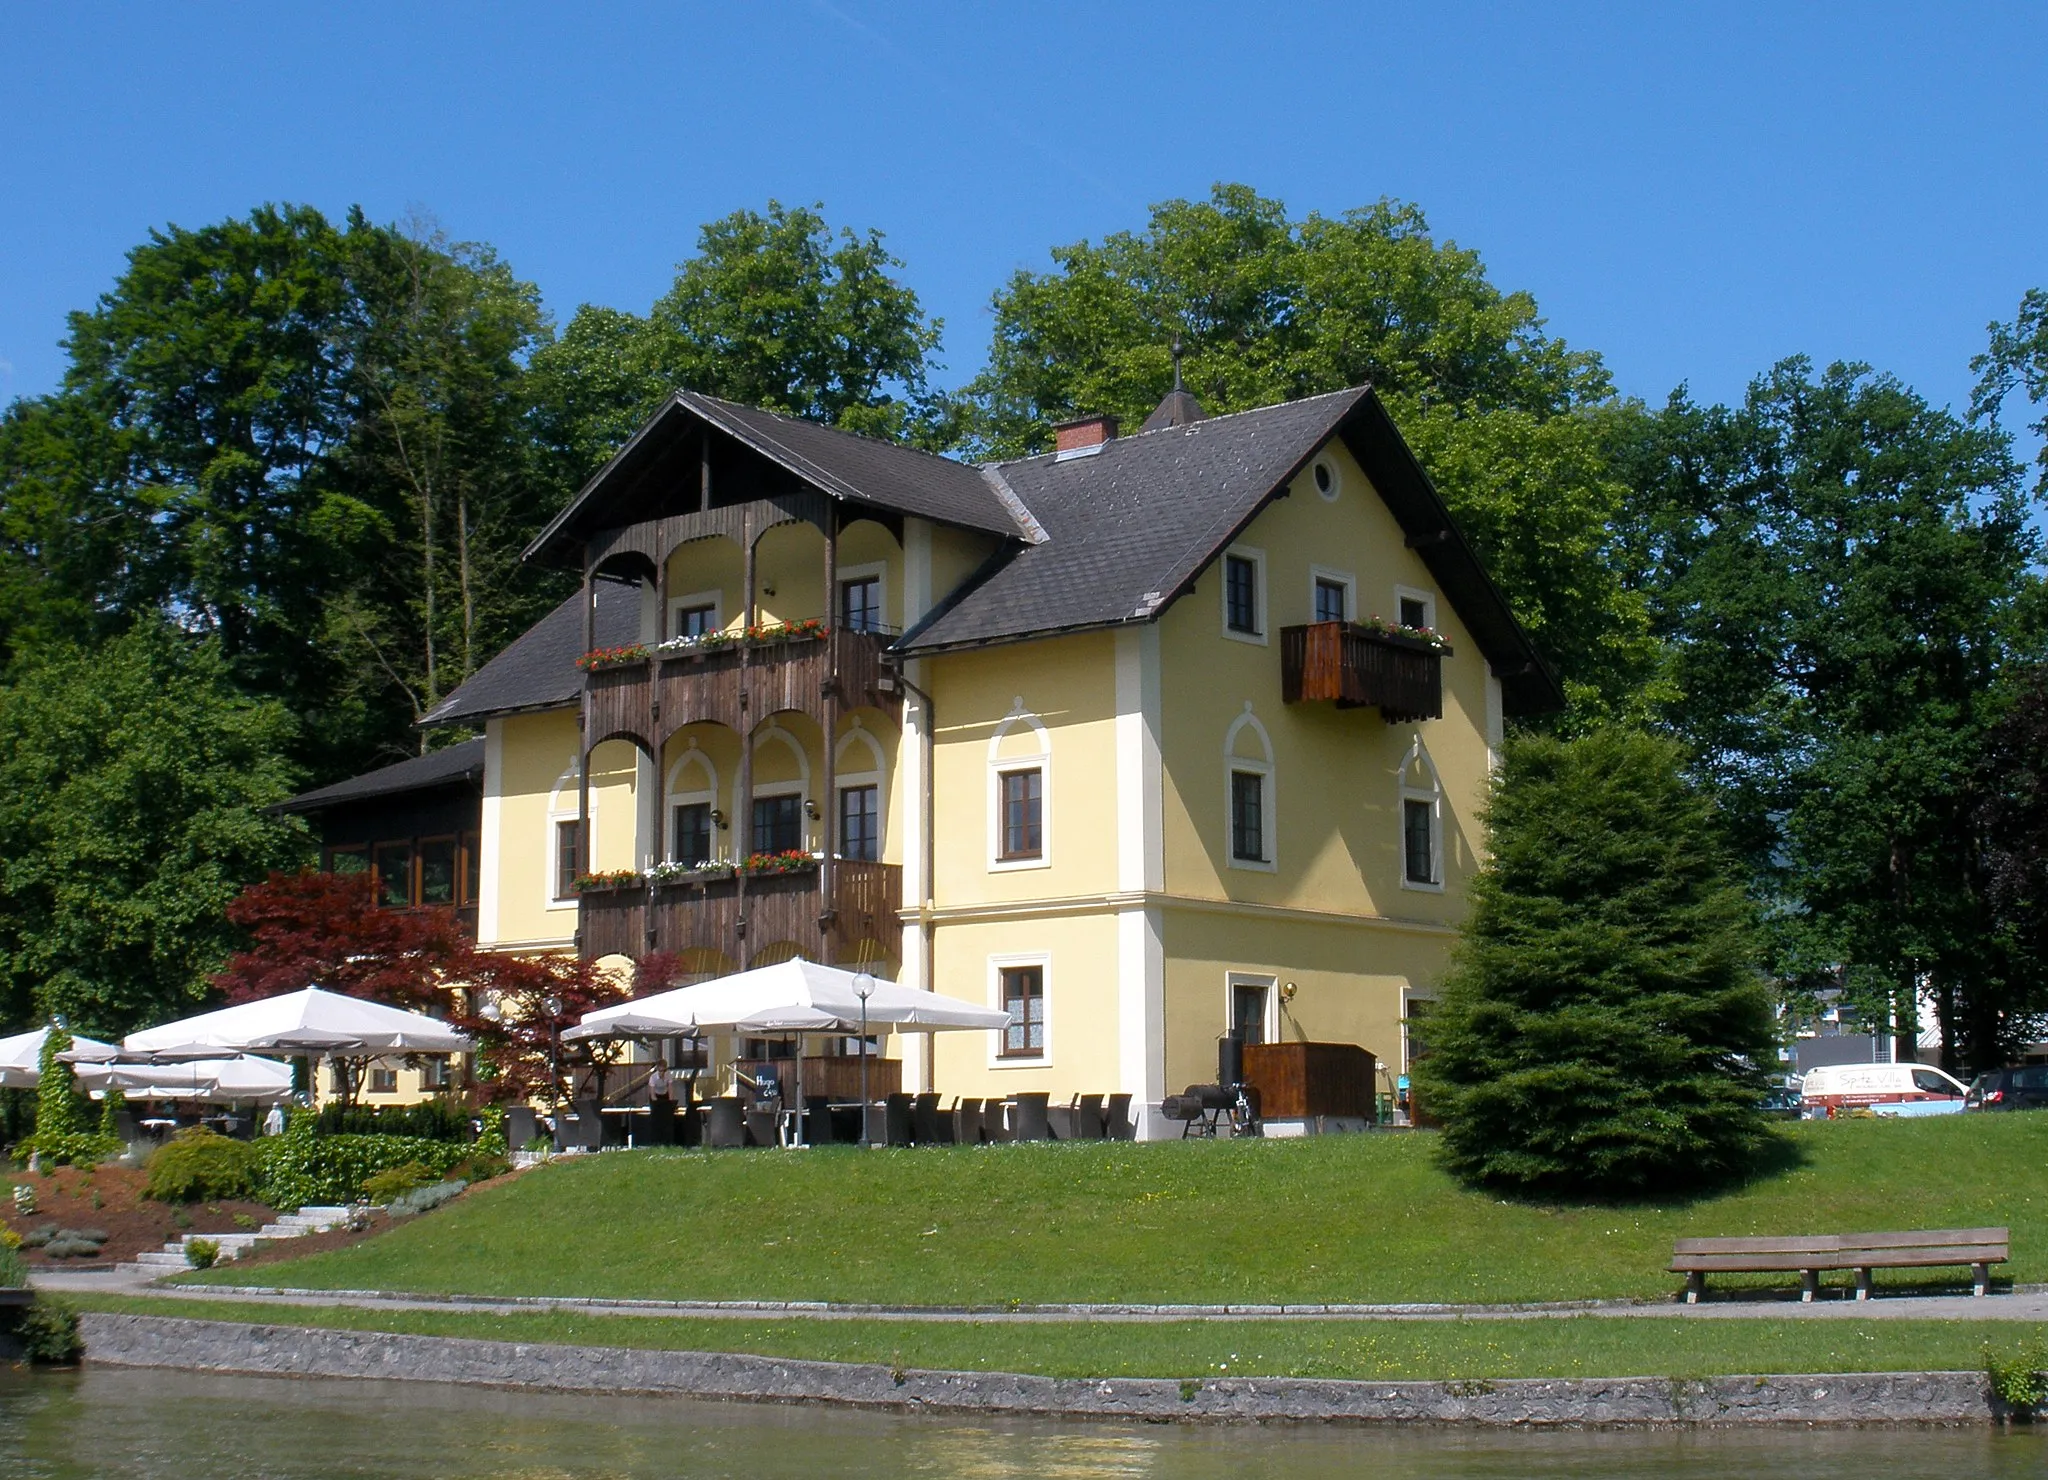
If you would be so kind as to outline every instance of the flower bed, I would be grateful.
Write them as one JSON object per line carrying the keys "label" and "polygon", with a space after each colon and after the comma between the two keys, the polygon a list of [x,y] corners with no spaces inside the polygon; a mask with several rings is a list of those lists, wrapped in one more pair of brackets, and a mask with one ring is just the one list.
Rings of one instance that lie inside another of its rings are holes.
{"label": "flower bed", "polygon": [[628,645],[593,649],[576,659],[579,669],[588,672],[629,665],[647,659],[651,651],[646,645],[637,643]]}
{"label": "flower bed", "polygon": [[757,853],[749,856],[739,867],[739,871],[750,876],[792,874],[816,870],[819,859],[806,852],[791,850],[777,853]]}

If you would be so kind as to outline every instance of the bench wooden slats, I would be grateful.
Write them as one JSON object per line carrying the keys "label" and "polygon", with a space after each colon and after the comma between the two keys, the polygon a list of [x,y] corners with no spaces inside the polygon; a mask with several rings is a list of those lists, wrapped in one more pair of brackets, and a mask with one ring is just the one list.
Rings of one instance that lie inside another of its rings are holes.
{"label": "bench wooden slats", "polygon": [[2009,1260],[2009,1230],[2002,1228],[1896,1231],[1835,1235],[1807,1235],[1776,1238],[1698,1238],[1675,1240],[1671,1271],[1688,1274],[1686,1301],[1695,1303],[1704,1287],[1705,1273],[1791,1271],[1801,1274],[1802,1300],[1813,1299],[1820,1271],[1850,1269],[1857,1273],[1857,1299],[1868,1298],[1872,1269],[1970,1265],[1975,1295],[1988,1293],[1988,1265]]}

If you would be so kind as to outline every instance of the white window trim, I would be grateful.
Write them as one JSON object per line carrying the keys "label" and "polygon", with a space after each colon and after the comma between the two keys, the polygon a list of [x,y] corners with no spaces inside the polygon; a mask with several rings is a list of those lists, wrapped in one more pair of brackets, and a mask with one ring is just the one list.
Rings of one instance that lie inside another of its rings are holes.
{"label": "white window trim", "polygon": [[1417,1001],[1426,1001],[1434,1003],[1438,1000],[1434,993],[1426,990],[1403,987],[1401,994],[1400,1041],[1401,1049],[1401,1061],[1398,1073],[1404,1077],[1412,1076],[1413,1060],[1410,1036],[1411,1005]]}
{"label": "white window trim", "polygon": [[[1439,894],[1445,891],[1445,871],[1443,837],[1443,789],[1437,768],[1418,734],[1400,766],[1396,817],[1397,837],[1397,869],[1400,886],[1403,890]],[[1408,877],[1406,847],[1406,803],[1412,800],[1424,802],[1430,806],[1431,832],[1430,840],[1433,880],[1429,882],[1414,881]],[[1428,774],[1430,784],[1424,787],[1410,780],[1410,772],[1419,766]]]}
{"label": "white window trim", "polygon": [[677,614],[684,609],[709,606],[713,609],[713,630],[720,630],[724,624],[722,590],[710,590],[670,596],[663,626],[663,636],[658,640],[665,641],[676,635]]}
{"label": "white window trim", "polygon": [[1261,1026],[1264,1042],[1269,1044],[1279,1041],[1279,979],[1275,974],[1238,971],[1226,971],[1224,986],[1224,1022],[1227,1030],[1234,1025],[1235,993],[1238,987],[1261,987],[1266,990],[1265,1007]]}
{"label": "white window trim", "polygon": [[734,780],[733,828],[743,830],[733,844],[736,862],[752,855],[753,848],[751,800],[793,795],[800,799],[801,852],[816,853],[811,845],[814,822],[802,809],[801,802],[811,801],[811,774],[806,754],[797,737],[771,720],[753,739],[753,749],[756,756],[771,740],[785,745],[795,753],[798,775],[794,780],[752,783],[750,798],[741,798],[738,776]]}
{"label": "white window trim", "polygon": [[1400,623],[1401,604],[1404,600],[1419,601],[1424,605],[1425,620],[1423,625],[1433,631],[1437,631],[1437,604],[1435,595],[1429,591],[1398,584],[1394,589],[1395,609],[1390,615],[1392,622]]}
{"label": "white window trim", "polygon": [[993,1069],[1040,1069],[1054,1066],[1053,971],[1049,952],[992,955],[988,957],[988,990],[990,1003],[998,1011],[1005,1011],[1002,977],[1003,968],[1037,966],[1041,972],[1041,1007],[1043,1050],[1038,1056],[1005,1056],[1002,1051],[1005,1032],[991,1033],[988,1051],[988,1066]]}
{"label": "white window trim", "polygon": [[[673,857],[676,845],[675,812],[680,805],[708,804],[716,811],[718,804],[719,782],[717,767],[706,752],[692,746],[681,753],[669,770],[663,796],[664,814],[662,821],[663,848],[660,857],[665,860]],[[682,791],[678,785],[686,769],[701,769],[709,778],[710,786]],[[715,821],[712,828],[712,862],[721,861],[720,830]]]}
{"label": "white window trim", "polygon": [[[987,762],[988,768],[987,852],[989,872],[1009,872],[1050,868],[1053,860],[1054,828],[1054,779],[1049,731],[1038,717],[1024,708],[1021,695],[990,738]],[[1041,774],[1041,849],[1038,857],[1007,859],[1002,856],[1002,774],[1036,768]],[[1003,756],[1000,749],[1005,736],[1020,725],[1032,729],[1039,748],[1035,754]]]}
{"label": "white window trim", "polygon": [[[1224,769],[1222,806],[1223,820],[1223,857],[1227,867],[1243,871],[1273,873],[1278,871],[1277,842],[1277,778],[1270,736],[1254,712],[1249,699],[1226,733],[1223,746]],[[1232,774],[1239,771],[1258,774],[1262,779],[1261,822],[1263,860],[1247,860],[1236,857]],[[1264,758],[1241,757],[1236,750],[1238,735],[1248,727],[1256,734],[1264,751]]]}
{"label": "white window trim", "polygon": [[1308,621],[1316,621],[1316,598],[1318,583],[1329,583],[1341,585],[1345,592],[1343,605],[1345,622],[1358,621],[1358,581],[1354,573],[1312,564],[1309,573],[1307,592],[1308,602]]}
{"label": "white window trim", "polygon": [[[1219,578],[1219,613],[1222,635],[1229,640],[1260,646],[1269,645],[1268,587],[1265,552],[1259,548],[1241,545],[1232,545],[1226,549],[1217,567]],[[1245,633],[1233,629],[1230,624],[1228,560],[1233,557],[1251,560],[1255,571],[1255,619],[1258,629],[1257,633]]]}
{"label": "white window trim", "polygon": [[[879,580],[881,622],[886,627],[901,627],[905,624],[891,622],[890,588],[887,562],[870,562],[838,567],[835,577],[842,587],[848,582],[875,578]],[[832,609],[827,623],[835,629],[843,625],[844,617],[842,591],[836,588],[831,594]]]}
{"label": "white window trim", "polygon": [[[559,822],[575,822],[579,816],[578,799],[579,762],[574,758],[559,776],[549,797],[543,854],[544,866],[541,884],[543,910],[552,911],[578,908],[579,896],[572,892],[565,896],[555,893],[557,859],[556,844]],[[590,814],[588,825],[590,844],[588,856],[594,860],[599,796],[593,788],[590,800]]]}
{"label": "white window trim", "polygon": [[[856,716],[853,729],[841,737],[835,749],[835,793],[856,787],[873,785],[876,789],[877,837],[877,859],[885,857],[888,839],[888,809],[889,795],[882,748],[875,736],[863,728]],[[873,764],[869,769],[853,771],[843,769],[848,752],[858,744],[863,748]],[[836,831],[843,815],[839,796],[834,794],[831,826]]]}
{"label": "white window trim", "polygon": [[[1320,452],[1313,458],[1307,475],[1310,488],[1325,502],[1335,503],[1342,492],[1344,483],[1342,464],[1326,450]],[[1330,478],[1330,488],[1326,491],[1320,487],[1315,476],[1317,468],[1327,468]]]}

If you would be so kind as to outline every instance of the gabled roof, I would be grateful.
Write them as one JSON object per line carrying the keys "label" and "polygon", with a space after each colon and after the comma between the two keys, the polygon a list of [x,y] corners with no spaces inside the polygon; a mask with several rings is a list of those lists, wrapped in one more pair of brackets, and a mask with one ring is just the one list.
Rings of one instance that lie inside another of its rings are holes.
{"label": "gabled roof", "polygon": [[1151,620],[1176,599],[1273,498],[1279,495],[1332,436],[1342,436],[1503,682],[1510,714],[1561,708],[1562,691],[1450,519],[1448,511],[1369,388],[1357,388],[1114,439],[1091,455],[1064,459],[1050,454],[999,466],[1001,479],[1044,528],[1042,543],[999,551],[974,579],[902,638],[898,650],[920,654]]}
{"label": "gabled roof", "polygon": [[[493,658],[423,717],[421,725],[475,724],[494,716],[567,707],[578,701],[583,676],[575,662],[584,652],[579,593],[569,598]],[[601,580],[596,586],[595,646],[622,646],[639,640],[642,601],[637,587]]]}
{"label": "gabled roof", "polygon": [[934,454],[687,391],[675,392],[527,548],[525,558],[562,557],[585,533],[621,521],[607,512],[621,499],[630,498],[645,474],[657,473],[692,425],[709,425],[801,480],[835,497],[1011,538],[1029,537],[1018,521],[973,467]]}
{"label": "gabled roof", "polygon": [[301,794],[278,805],[274,810],[286,813],[312,813],[336,805],[409,792],[416,792],[481,780],[484,767],[484,739],[476,738]]}

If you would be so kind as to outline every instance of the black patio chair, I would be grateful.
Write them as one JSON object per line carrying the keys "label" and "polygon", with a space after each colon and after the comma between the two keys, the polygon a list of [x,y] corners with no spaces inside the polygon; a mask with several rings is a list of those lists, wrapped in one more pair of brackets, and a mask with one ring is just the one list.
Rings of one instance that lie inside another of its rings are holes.
{"label": "black patio chair", "polygon": [[1126,1093],[1108,1095],[1105,1114],[1105,1133],[1107,1138],[1115,1140],[1135,1140],[1136,1128],[1130,1116],[1133,1095]]}
{"label": "black patio chair", "polygon": [[956,1100],[953,1113],[955,1143],[963,1145],[977,1145],[981,1143],[983,1129],[984,1101],[978,1098]]}
{"label": "black patio chair", "polygon": [[746,1145],[746,1123],[740,1100],[736,1097],[721,1097],[706,1102],[703,1107],[703,1139],[706,1146],[712,1148],[738,1148]]}
{"label": "black patio chair", "polygon": [[912,1111],[912,1134],[915,1144],[928,1146],[949,1143],[951,1139],[949,1118],[941,1115],[939,1107],[941,1097],[938,1093],[928,1092],[914,1096]]}
{"label": "black patio chair", "polygon": [[1075,1118],[1072,1100],[1062,1104],[1049,1104],[1046,1111],[1048,1130],[1051,1139],[1065,1141],[1075,1139]]}
{"label": "black patio chair", "polygon": [[674,1102],[668,1099],[658,1099],[650,1102],[648,1114],[645,1121],[645,1144],[652,1146],[672,1146],[676,1139],[676,1108]]}
{"label": "black patio chair", "polygon": [[1051,1138],[1048,1115],[1049,1093],[1020,1093],[1014,1097],[1014,1115],[1011,1139],[1018,1141],[1043,1141]]}
{"label": "black patio chair", "polygon": [[836,1139],[833,1113],[829,1096],[806,1096],[803,1129],[803,1139],[810,1144],[832,1144]]}
{"label": "black patio chair", "polygon": [[912,1137],[913,1105],[912,1097],[904,1092],[886,1096],[882,1110],[883,1143],[893,1147],[910,1145]]}
{"label": "black patio chair", "polygon": [[536,1113],[529,1105],[515,1105],[507,1108],[505,1122],[505,1134],[509,1151],[525,1151],[535,1138],[541,1134]]}
{"label": "black patio chair", "polygon": [[1083,1094],[1076,1097],[1073,1109],[1074,1130],[1074,1139],[1091,1140],[1103,1139],[1105,1134],[1104,1097],[1098,1094]]}

